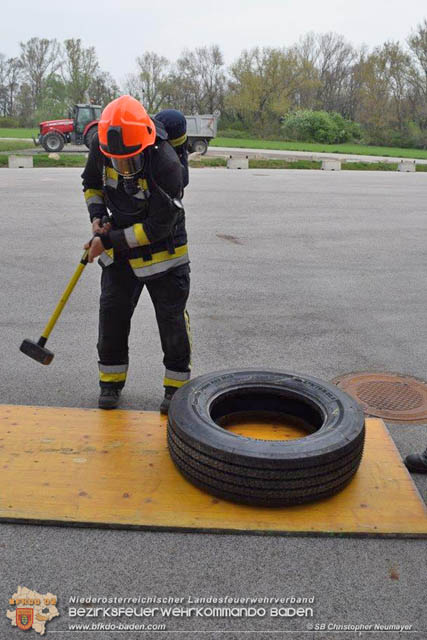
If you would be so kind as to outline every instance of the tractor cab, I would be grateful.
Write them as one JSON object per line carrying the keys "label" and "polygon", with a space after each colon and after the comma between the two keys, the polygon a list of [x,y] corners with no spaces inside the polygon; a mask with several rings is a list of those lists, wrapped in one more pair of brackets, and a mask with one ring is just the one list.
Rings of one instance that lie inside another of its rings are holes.
{"label": "tractor cab", "polygon": [[72,117],[74,124],[73,131],[70,137],[73,144],[85,144],[86,142],[85,138],[86,136],[89,124],[94,123],[100,119],[102,107],[98,105],[86,104],[76,104],[73,109],[71,118]]}

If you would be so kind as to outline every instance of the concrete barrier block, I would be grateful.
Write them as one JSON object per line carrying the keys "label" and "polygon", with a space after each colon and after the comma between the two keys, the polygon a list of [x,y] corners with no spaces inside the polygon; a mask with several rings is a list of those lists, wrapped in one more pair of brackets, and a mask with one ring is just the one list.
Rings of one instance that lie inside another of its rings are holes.
{"label": "concrete barrier block", "polygon": [[341,160],[333,159],[323,159],[322,162],[321,169],[327,171],[337,171],[341,170]]}
{"label": "concrete barrier block", "polygon": [[227,168],[230,169],[248,169],[249,167],[249,161],[248,156],[244,157],[236,157],[230,156],[227,160]]}
{"label": "concrete barrier block", "polygon": [[33,168],[33,156],[28,156],[8,155],[8,168]]}
{"label": "concrete barrier block", "polygon": [[401,160],[398,165],[398,171],[403,172],[415,172],[416,170],[416,161],[414,160]]}

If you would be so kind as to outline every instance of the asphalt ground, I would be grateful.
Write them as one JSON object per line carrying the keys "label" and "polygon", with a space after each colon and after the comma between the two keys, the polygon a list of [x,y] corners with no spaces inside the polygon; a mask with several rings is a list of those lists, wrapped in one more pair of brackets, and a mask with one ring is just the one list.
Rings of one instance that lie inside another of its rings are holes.
{"label": "asphalt ground", "polygon": [[[265,367],[311,374],[328,380],[349,371],[392,371],[427,378],[426,301],[427,175],[421,174],[256,170],[195,169],[185,197],[192,262],[192,291],[189,303],[194,345],[194,375],[225,368]],[[158,638],[161,633],[59,633],[67,630],[69,596],[211,596],[314,597],[314,618],[167,619],[168,638],[361,638],[357,632],[311,632],[309,624],[413,624],[414,633],[404,635],[421,640],[426,638],[426,540],[245,536],[122,531],[0,524],[0,640],[23,636],[5,617],[8,600],[20,585],[58,595],[61,616],[48,624],[47,637]],[[17,348],[24,337],[37,339],[58,297],[79,260],[83,243],[91,234],[81,190],[79,169],[4,170],[0,174],[2,304],[0,310],[2,344],[1,371],[1,403],[94,407],[97,400],[97,321],[100,268],[94,264],[87,268],[47,345],[56,353],[53,363],[45,368],[22,355]],[[152,307],[145,293],[133,319],[130,375],[124,395],[123,408],[156,410],[162,397],[162,356]],[[426,426],[387,425],[402,456],[427,446]],[[427,478],[413,475],[420,492],[426,497]],[[383,638],[385,634],[369,633],[362,637]]]}

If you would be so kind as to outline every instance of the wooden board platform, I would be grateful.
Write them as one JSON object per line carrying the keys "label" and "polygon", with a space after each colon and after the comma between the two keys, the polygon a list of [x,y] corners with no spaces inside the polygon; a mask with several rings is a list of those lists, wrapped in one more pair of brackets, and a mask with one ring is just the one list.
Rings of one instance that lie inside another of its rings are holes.
{"label": "wooden board platform", "polygon": [[166,420],[159,413],[118,410],[108,412],[99,410],[0,405],[0,520],[29,523],[96,526],[236,533],[353,535],[389,535],[411,537],[427,537],[427,516],[425,507],[382,421],[378,419],[368,419],[366,448],[361,466],[352,483],[340,494],[324,501],[303,506],[271,509],[238,505],[217,499],[199,490],[182,478],[170,459],[166,444]]}

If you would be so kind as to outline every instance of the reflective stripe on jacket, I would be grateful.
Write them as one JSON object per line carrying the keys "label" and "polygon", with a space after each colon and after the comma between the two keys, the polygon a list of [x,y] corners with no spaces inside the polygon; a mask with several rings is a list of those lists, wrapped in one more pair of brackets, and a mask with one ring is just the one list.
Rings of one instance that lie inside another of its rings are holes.
{"label": "reflective stripe on jacket", "polygon": [[144,168],[138,176],[129,181],[118,174],[109,161],[100,151],[96,141],[91,147],[85,170],[82,175],[86,202],[90,205],[91,220],[93,207],[108,208],[112,215],[112,230],[102,238],[106,249],[98,261],[104,267],[108,267],[116,260],[120,262],[128,259],[136,276],[140,278],[156,277],[169,270],[189,262],[184,211],[178,199],[182,193],[183,183],[181,164],[171,144],[165,140],[160,140],[144,152]]}
{"label": "reflective stripe on jacket", "polygon": [[[140,278],[147,278],[157,276],[178,266],[189,263],[188,247],[187,244],[175,248],[175,253],[171,254],[168,250],[161,251],[151,254],[151,259],[145,260],[141,257],[131,258],[129,262],[136,276]],[[110,249],[104,251],[99,258],[99,263],[104,267],[108,267],[114,263],[114,249]]]}

